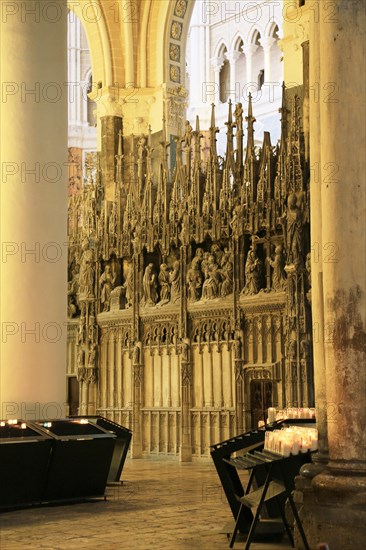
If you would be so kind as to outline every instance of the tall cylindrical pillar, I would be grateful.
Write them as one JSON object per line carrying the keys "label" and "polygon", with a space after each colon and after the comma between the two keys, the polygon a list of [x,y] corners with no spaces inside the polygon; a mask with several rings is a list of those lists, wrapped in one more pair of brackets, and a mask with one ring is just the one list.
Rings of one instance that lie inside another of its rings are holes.
{"label": "tall cylindrical pillar", "polygon": [[[320,420],[322,430],[326,410],[329,454],[329,461],[325,470],[313,479],[313,499],[306,507],[306,523],[309,527],[311,545],[320,542],[319,537],[335,550],[349,550],[362,547],[366,536],[366,430],[366,255],[364,238],[366,231],[366,168],[364,151],[366,146],[364,62],[365,64],[365,1],[334,0],[333,5],[333,17],[327,17],[327,3],[316,3],[319,10],[320,67],[319,104],[320,136],[321,220],[322,287],[324,312],[324,338],[325,376],[321,369],[317,374],[316,385],[327,383],[321,390],[322,408]],[[317,304],[313,309],[313,321],[322,324],[320,296],[321,288],[320,268],[316,282]],[[310,66],[313,73],[318,60],[310,55]],[[322,360],[321,345],[317,352],[318,362]],[[312,131],[314,133],[314,113],[311,113]]]}
{"label": "tall cylindrical pillar", "polygon": [[1,144],[1,229],[2,251],[1,274],[1,316],[2,326],[0,388],[2,408],[0,416],[26,418],[63,416],[66,389],[67,293],[67,187],[68,183],[67,162],[67,7],[64,1],[26,1],[14,0],[3,7],[0,24],[2,81],[1,116],[2,127]]}

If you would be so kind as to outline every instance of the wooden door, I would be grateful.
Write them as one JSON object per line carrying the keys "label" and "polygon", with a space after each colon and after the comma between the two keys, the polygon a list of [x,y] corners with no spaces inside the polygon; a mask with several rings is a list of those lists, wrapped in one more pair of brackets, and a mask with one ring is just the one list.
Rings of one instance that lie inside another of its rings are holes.
{"label": "wooden door", "polygon": [[261,420],[266,421],[268,412],[268,408],[272,406],[272,394],[273,386],[272,381],[264,380],[252,380],[250,386],[250,393],[251,399],[250,398],[251,407],[251,417],[252,429],[258,428],[258,422]]}
{"label": "wooden door", "polygon": [[68,377],[68,397],[69,415],[72,416],[78,415],[79,403],[79,383],[76,377]]}

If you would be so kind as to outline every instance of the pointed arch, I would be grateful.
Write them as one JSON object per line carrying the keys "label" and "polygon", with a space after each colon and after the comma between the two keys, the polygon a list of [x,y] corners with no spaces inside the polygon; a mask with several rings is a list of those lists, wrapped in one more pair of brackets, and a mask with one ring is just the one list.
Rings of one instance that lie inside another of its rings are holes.
{"label": "pointed arch", "polygon": [[239,51],[239,47],[241,42],[244,44],[245,42],[241,32],[238,32],[234,35],[233,40],[232,40],[230,49],[233,51]]}
{"label": "pointed arch", "polygon": [[143,48],[141,59],[144,60],[146,54],[146,68],[140,70],[144,80],[146,70],[146,82],[148,87],[156,87],[165,82],[177,85],[185,86],[185,46],[191,17],[195,4],[195,0],[178,0],[174,1],[148,0],[142,8],[142,16],[146,33],[146,44],[144,38],[139,42]]}
{"label": "pointed arch", "polygon": [[224,55],[225,51],[229,51],[229,49],[226,43],[223,39],[220,39],[214,50],[214,57],[219,57]]}
{"label": "pointed arch", "polygon": [[279,38],[280,38],[281,29],[281,25],[277,22],[274,20],[275,21],[270,21],[265,28],[263,36],[266,37],[274,37],[275,31],[277,26]]}
{"label": "pointed arch", "polygon": [[94,0],[94,3],[89,3],[87,13],[85,10],[86,4],[81,2],[68,2],[68,8],[77,16],[81,23],[87,36],[91,57],[92,67],[92,71],[96,81],[101,81],[104,87],[113,85],[113,72],[110,42],[106,24],[101,6],[99,0]]}
{"label": "pointed arch", "polygon": [[261,31],[259,30],[257,26],[254,26],[249,33],[248,38],[248,44],[254,44],[258,43],[258,39],[263,36],[262,35]]}

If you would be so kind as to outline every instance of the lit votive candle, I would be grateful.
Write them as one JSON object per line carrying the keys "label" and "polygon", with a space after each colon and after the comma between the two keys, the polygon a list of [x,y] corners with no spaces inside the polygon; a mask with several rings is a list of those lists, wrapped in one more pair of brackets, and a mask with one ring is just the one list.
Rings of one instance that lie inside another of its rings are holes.
{"label": "lit votive candle", "polygon": [[268,422],[271,423],[275,422],[276,418],[276,409],[274,407],[270,407],[269,409],[268,407]]}
{"label": "lit votive candle", "polygon": [[298,455],[299,453],[299,443],[297,442],[293,442],[292,447],[291,453],[294,455]]}
{"label": "lit votive candle", "polygon": [[290,456],[291,449],[291,445],[290,444],[285,442],[282,446],[282,454],[285,458],[286,457]]}

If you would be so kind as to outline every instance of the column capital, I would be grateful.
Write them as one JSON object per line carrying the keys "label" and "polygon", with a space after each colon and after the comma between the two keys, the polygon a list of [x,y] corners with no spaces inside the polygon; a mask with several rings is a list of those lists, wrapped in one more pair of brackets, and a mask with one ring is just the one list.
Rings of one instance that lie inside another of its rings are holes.
{"label": "column capital", "polygon": [[241,52],[237,50],[232,50],[225,53],[226,60],[227,59],[230,63],[234,63],[240,56],[242,52]]}
{"label": "column capital", "polygon": [[261,38],[260,39],[260,43],[264,50],[266,50],[266,49],[270,50],[275,43],[276,43],[277,39],[273,37],[263,37]]}
{"label": "column capital", "polygon": [[242,51],[245,55],[247,57],[254,55],[258,48],[258,45],[254,44],[247,44],[242,47]]}
{"label": "column capital", "polygon": [[215,72],[219,72],[221,69],[225,60],[225,58],[221,56],[219,57],[215,57],[210,59],[211,64]]}

